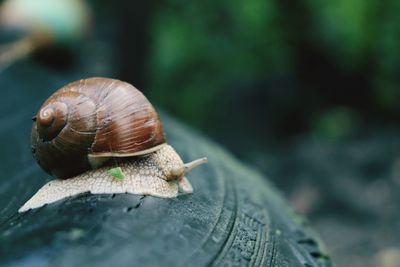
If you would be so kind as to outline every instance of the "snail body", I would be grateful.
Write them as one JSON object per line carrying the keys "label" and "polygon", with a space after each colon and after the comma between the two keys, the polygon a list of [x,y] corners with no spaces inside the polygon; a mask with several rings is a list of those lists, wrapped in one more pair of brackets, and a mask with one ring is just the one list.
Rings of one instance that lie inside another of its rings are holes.
{"label": "snail body", "polygon": [[[32,154],[42,169],[58,179],[49,182],[19,210],[22,211],[56,201],[65,197],[85,192],[98,193],[128,193],[145,194],[163,197],[177,197],[179,187],[184,192],[188,193],[192,192],[192,187],[184,175],[195,167],[206,162],[205,157],[185,164],[173,148],[167,144],[160,117],[146,97],[137,89],[128,83],[108,78],[90,78],[71,83],[56,91],[42,106],[37,114],[33,119],[32,134]],[[107,174],[107,170],[116,166],[120,167],[125,175],[123,180],[119,181]]]}

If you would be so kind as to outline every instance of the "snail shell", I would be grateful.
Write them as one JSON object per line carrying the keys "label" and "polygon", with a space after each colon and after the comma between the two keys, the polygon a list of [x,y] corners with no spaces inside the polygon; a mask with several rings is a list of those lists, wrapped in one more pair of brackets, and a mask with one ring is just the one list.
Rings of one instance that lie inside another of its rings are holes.
{"label": "snail shell", "polygon": [[32,129],[32,152],[39,165],[47,172],[55,177],[63,179],[71,177],[97,167],[112,157],[128,157],[148,154],[158,150],[166,143],[162,125],[159,116],[152,105],[140,91],[128,83],[113,79],[105,78],[90,78],[70,83],[57,91],[44,103],[35,117]]}

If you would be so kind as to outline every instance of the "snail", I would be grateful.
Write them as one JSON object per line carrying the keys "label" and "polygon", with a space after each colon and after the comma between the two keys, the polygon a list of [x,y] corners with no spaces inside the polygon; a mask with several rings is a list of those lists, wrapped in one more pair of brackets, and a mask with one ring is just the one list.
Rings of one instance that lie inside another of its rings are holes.
{"label": "snail", "polygon": [[185,164],[175,150],[167,144],[162,124],[159,116],[153,106],[143,94],[131,84],[118,80],[107,78],[89,78],[70,83],[58,90],[46,100],[33,120],[31,139],[33,155],[40,167],[55,178],[42,187],[31,199],[20,208],[20,212],[54,202],[64,198],[86,192],[97,194],[105,194],[128,193],[150,195],[168,198],[177,196],[179,190],[185,193],[191,193],[193,189],[185,174],[208,160],[204,157]]}

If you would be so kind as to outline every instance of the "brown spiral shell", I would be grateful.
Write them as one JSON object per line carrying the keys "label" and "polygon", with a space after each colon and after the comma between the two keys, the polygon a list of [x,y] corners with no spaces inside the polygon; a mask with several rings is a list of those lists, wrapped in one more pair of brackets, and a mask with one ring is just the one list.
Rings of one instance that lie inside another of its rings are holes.
{"label": "brown spiral shell", "polygon": [[159,116],[152,105],[140,91],[128,83],[113,79],[105,78],[90,78],[73,82],[56,91],[42,106],[34,119],[32,130],[32,152],[39,165],[47,172],[58,178],[69,178],[93,168],[94,159],[107,159],[111,157],[128,157],[146,154],[158,150],[165,142],[165,138],[162,125]]}

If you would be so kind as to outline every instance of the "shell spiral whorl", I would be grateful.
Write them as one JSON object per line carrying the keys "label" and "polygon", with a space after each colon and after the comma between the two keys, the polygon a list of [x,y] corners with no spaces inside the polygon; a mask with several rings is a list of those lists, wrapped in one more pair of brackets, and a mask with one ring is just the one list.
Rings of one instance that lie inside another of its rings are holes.
{"label": "shell spiral whorl", "polygon": [[48,141],[56,137],[66,124],[67,120],[68,112],[68,108],[66,104],[61,102],[56,102],[44,107],[40,110],[38,115],[36,119],[37,119],[37,124],[39,136],[42,140]]}

